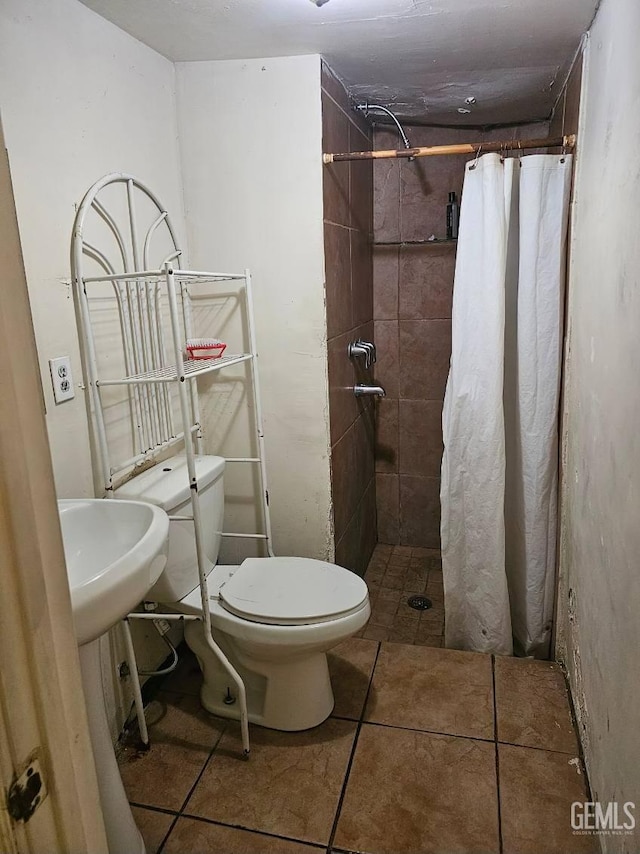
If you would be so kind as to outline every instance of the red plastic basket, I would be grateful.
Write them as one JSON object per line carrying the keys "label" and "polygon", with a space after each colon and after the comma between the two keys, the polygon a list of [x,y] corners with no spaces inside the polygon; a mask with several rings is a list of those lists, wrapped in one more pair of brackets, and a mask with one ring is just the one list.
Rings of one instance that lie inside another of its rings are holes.
{"label": "red plastic basket", "polygon": [[198,360],[215,359],[221,357],[227,345],[223,343],[219,343],[214,345],[203,346],[187,345],[186,349],[189,359]]}

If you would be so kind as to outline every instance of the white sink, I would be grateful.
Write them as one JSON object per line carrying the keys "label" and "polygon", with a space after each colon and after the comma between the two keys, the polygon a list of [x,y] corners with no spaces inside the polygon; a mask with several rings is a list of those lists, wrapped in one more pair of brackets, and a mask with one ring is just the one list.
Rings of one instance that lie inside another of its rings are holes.
{"label": "white sink", "polygon": [[165,566],[168,544],[169,518],[162,509],[142,502],[93,499],[71,499],[58,502],[77,641],[81,645],[98,638],[132,610],[144,597],[159,577]]}
{"label": "white sink", "polygon": [[158,579],[165,566],[168,547],[169,518],[161,508],[137,501],[89,499],[71,499],[58,502],[75,629],[79,652],[88,721],[96,767],[101,804],[110,854],[145,854],[145,846],[132,815],[116,762],[105,710],[98,638],[134,609]]}

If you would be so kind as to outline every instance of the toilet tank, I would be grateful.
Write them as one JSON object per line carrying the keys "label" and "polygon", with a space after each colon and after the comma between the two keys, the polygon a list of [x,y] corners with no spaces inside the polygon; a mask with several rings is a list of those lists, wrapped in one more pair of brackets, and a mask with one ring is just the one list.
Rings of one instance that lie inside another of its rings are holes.
{"label": "toilet tank", "polygon": [[[169,515],[192,516],[189,480],[185,455],[179,455],[156,465],[132,479],[113,492],[115,498],[147,502],[162,507]],[[169,531],[169,550],[166,568],[156,583],[149,592],[146,599],[170,604],[177,602],[193,590],[199,583],[194,527],[193,521],[171,521]],[[202,522],[203,544],[207,563],[205,573],[216,563],[219,552],[224,509],[223,477],[225,460],[217,456],[201,455],[195,457],[196,472]]]}

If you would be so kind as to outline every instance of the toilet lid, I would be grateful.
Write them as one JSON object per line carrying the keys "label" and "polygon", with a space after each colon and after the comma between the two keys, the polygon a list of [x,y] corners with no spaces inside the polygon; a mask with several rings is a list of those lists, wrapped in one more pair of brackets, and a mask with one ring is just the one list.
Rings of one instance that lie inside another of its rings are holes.
{"label": "toilet lid", "polygon": [[324,622],[358,611],[367,600],[368,590],[364,580],[346,568],[318,560],[295,557],[246,559],[229,580],[222,585],[219,592],[220,602],[225,609],[247,620],[266,624],[295,625]]}

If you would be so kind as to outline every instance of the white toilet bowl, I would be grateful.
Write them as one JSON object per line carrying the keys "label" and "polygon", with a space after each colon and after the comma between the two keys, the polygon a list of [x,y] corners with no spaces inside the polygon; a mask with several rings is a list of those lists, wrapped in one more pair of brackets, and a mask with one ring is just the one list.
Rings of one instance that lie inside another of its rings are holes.
{"label": "white toilet bowl", "polygon": [[[361,629],[369,618],[370,608],[366,584],[358,576],[340,567],[320,561],[298,558],[247,559],[240,567],[215,566],[207,578],[213,636],[239,672],[245,684],[250,722],[271,728],[288,731],[308,729],[323,722],[333,710],[334,699],[328,671],[326,652]],[[206,642],[202,622],[192,621],[186,625],[185,638],[198,659],[204,676],[201,698],[202,705],[213,714],[233,717],[234,685]],[[200,592],[198,587],[175,607],[185,613],[201,613]],[[243,612],[244,616],[232,612],[232,608]]]}
{"label": "white toilet bowl", "polygon": [[[212,456],[197,456],[195,461],[202,521],[203,552],[210,568],[208,582],[213,637],[242,677],[246,688],[250,721],[275,729],[296,731],[316,726],[332,712],[333,698],[325,653],[363,627],[371,614],[367,586],[357,574],[328,562],[296,557],[247,559],[239,566],[218,566],[224,506],[223,474],[226,460]],[[176,456],[140,474],[116,490],[113,497],[143,501],[159,505],[175,520],[171,521],[167,566],[147,597],[184,613],[201,614],[201,599],[193,522],[185,520],[191,513],[190,485],[184,457]],[[201,698],[205,709],[227,717],[239,717],[234,708],[233,685],[207,644],[201,621],[189,621],[184,632],[188,643],[198,657],[205,678]]]}

